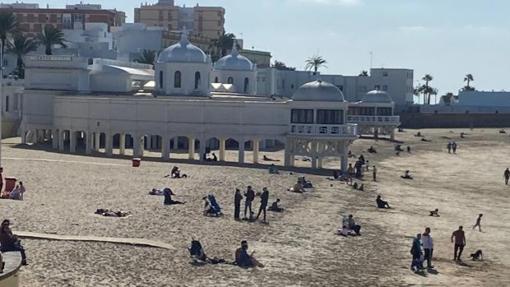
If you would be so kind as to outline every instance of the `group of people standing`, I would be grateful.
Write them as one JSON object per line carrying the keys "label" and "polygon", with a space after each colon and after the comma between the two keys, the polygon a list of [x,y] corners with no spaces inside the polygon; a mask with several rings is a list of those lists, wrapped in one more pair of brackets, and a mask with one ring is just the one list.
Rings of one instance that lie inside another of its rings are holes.
{"label": "group of people standing", "polygon": [[449,141],[447,145],[448,154],[449,153],[453,153],[455,154],[457,150],[458,146],[456,142],[454,141]]}
{"label": "group of people standing", "polygon": [[[243,220],[254,221],[258,219],[262,213],[263,215],[263,223],[267,223],[266,217],[266,213],[269,199],[269,190],[264,186],[262,193],[256,195],[254,189],[249,185],[244,193],[245,204],[244,205],[244,215]],[[240,190],[236,189],[234,197],[234,216],[235,220],[241,220],[240,216],[241,212],[241,204],[243,197]],[[253,201],[255,200],[256,196],[260,196],[260,205],[259,210],[255,218],[252,209]]]}

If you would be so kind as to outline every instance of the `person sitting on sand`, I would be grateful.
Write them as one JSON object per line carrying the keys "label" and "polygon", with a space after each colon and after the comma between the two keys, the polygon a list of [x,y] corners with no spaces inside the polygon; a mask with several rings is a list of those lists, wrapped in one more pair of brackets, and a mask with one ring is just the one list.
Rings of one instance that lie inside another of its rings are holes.
{"label": "person sitting on sand", "polygon": [[16,251],[20,252],[22,259],[22,265],[27,265],[27,263],[25,251],[19,239],[12,232],[10,228],[10,220],[6,219],[1,223],[0,230],[0,252],[5,252]]}
{"label": "person sitting on sand", "polygon": [[298,182],[291,188],[287,190],[289,191],[297,193],[304,193],[305,191],[305,190],[300,182]]}
{"label": "person sitting on sand", "polygon": [[248,254],[248,244],[246,240],[241,241],[241,247],[236,250],[235,255],[235,262],[237,266],[244,268],[264,267],[264,265],[259,262],[254,256],[255,251],[250,254]]}
{"label": "person sitting on sand", "polygon": [[176,166],[174,166],[171,171],[170,177],[173,178],[178,178],[176,179],[183,178],[187,178],[187,175],[186,174],[182,174],[181,176],[181,173],[180,169]]}
{"label": "person sitting on sand", "polygon": [[273,164],[271,164],[271,166],[269,168],[269,174],[279,174],[279,171],[277,167]]}
{"label": "person sitting on sand", "polygon": [[176,201],[172,200],[172,195],[175,195],[170,188],[166,188],[163,190],[164,200],[164,205],[171,205],[184,204],[184,202]]}
{"label": "person sitting on sand", "polygon": [[404,175],[402,176],[401,177],[401,178],[406,179],[412,180],[414,178],[410,175],[410,171],[408,170],[406,170]]}
{"label": "person sitting on sand", "polygon": [[207,263],[212,264],[226,263],[224,259],[219,259],[215,257],[213,258],[209,258],[205,253],[201,243],[193,238],[192,237],[191,246],[187,249],[190,253],[191,258],[192,258],[194,263],[201,264]]}
{"label": "person sitting on sand", "polygon": [[149,195],[151,195],[160,196],[164,194],[163,190],[158,189],[154,188],[150,191],[149,190]]}
{"label": "person sitting on sand", "polygon": [[208,202],[210,203],[212,214],[215,214],[213,215],[217,216],[222,214],[221,210],[222,210],[215,197],[213,194],[209,194],[207,197]]}
{"label": "person sitting on sand", "polygon": [[17,184],[16,186],[9,194],[9,198],[13,200],[23,200],[22,195],[19,184],[18,186]]}
{"label": "person sitting on sand", "polygon": [[349,229],[346,225],[343,225],[342,228],[337,230],[337,235],[346,236],[344,237],[351,236],[355,236],[356,234],[353,230]]}
{"label": "person sitting on sand", "polygon": [[267,209],[270,211],[277,212],[283,212],[284,210],[284,208],[281,208],[279,205],[280,201],[279,197],[275,202],[273,202],[271,206]]}
{"label": "person sitting on sand", "polygon": [[436,209],[432,211],[430,211],[430,215],[429,216],[437,217],[441,217],[440,216],[438,212],[439,211],[436,207]]}
{"label": "person sitting on sand", "polygon": [[391,208],[388,203],[387,201],[382,200],[381,195],[378,195],[376,201],[377,207],[382,209],[386,208],[390,209]]}
{"label": "person sitting on sand", "polygon": [[377,153],[376,149],[372,146],[370,146],[370,148],[368,150],[369,153]]}
{"label": "person sitting on sand", "polygon": [[353,216],[352,214],[348,216],[346,223],[347,223],[346,226],[350,229],[354,231],[358,237],[360,234],[361,226],[356,224],[353,218]]}
{"label": "person sitting on sand", "polygon": [[303,188],[313,188],[313,184],[311,183],[312,182],[305,179],[307,178],[303,177],[299,177],[297,182],[301,184]]}

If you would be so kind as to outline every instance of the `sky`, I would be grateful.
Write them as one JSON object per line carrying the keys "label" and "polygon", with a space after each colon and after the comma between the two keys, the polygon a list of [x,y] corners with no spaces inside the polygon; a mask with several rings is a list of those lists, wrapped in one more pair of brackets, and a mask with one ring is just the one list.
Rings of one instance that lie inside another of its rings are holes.
{"label": "sky", "polygon": [[[464,86],[463,77],[470,72],[476,81],[472,84],[479,90],[510,90],[510,4],[509,0],[492,0],[488,1],[472,0],[176,0],[177,5],[223,6],[226,10],[226,30],[244,39],[244,47],[272,52],[273,60],[281,61],[290,66],[303,69],[306,58],[316,55],[324,57],[328,63],[322,73],[331,74],[354,75],[370,68],[370,53],[373,53],[373,67],[396,68],[409,68],[414,70],[416,86],[424,74],[431,74],[434,78],[431,85],[438,89],[440,95],[450,92],[456,92]],[[92,0],[83,2],[102,4],[103,8],[123,10],[128,14],[128,22],[133,22],[133,9],[140,6],[141,0]],[[52,8],[80,2],[71,0],[24,1],[38,3],[43,7],[48,3]],[[158,0],[144,0],[143,2],[153,3]]]}

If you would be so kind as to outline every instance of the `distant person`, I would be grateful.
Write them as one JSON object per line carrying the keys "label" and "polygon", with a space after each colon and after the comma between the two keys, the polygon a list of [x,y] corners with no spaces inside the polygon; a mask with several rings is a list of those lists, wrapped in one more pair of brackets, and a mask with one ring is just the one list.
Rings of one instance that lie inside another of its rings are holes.
{"label": "distant person", "polygon": [[427,227],[421,238],[423,248],[424,252],[424,259],[427,260],[427,268],[430,269],[434,268],[434,267],[431,262],[432,262],[433,252],[433,239],[431,235],[430,236],[431,228]]}
{"label": "distant person", "polygon": [[353,216],[352,214],[348,216],[347,223],[347,227],[352,230],[353,230],[358,236],[362,234],[360,234],[361,226],[356,224],[353,218]]}
{"label": "distant person", "polygon": [[275,202],[273,202],[271,206],[267,209],[270,211],[277,212],[283,212],[284,210],[284,208],[281,208],[279,205],[280,201],[279,197]]}
{"label": "distant person", "polygon": [[401,178],[406,179],[412,180],[414,178],[410,175],[410,171],[408,170],[407,169],[402,177],[401,175]]}
{"label": "distant person", "polygon": [[184,202],[176,201],[172,200],[172,195],[175,195],[171,189],[170,188],[166,188],[163,190],[164,200],[164,205],[171,205],[184,204]]}
{"label": "distant person", "polygon": [[452,142],[448,142],[447,147],[448,153],[451,153],[452,147]]}
{"label": "distant person", "polygon": [[279,171],[277,167],[273,164],[271,164],[269,168],[269,174],[279,174]]}
{"label": "distant person", "polygon": [[413,241],[410,253],[412,254],[412,258],[411,269],[412,271],[417,272],[423,269],[423,267],[421,257],[423,253],[422,251],[421,240],[421,234],[417,234]]}
{"label": "distant person", "polygon": [[348,170],[347,170],[349,177],[353,178],[352,177],[356,174],[355,173],[354,169],[351,163],[349,163]]}
{"label": "distant person", "polygon": [[389,205],[387,201],[382,200],[381,195],[378,195],[376,199],[376,203],[378,208],[384,209],[386,208],[390,209],[391,207]]}
{"label": "distant person", "polygon": [[431,211],[430,212],[430,216],[436,217],[440,217],[439,212],[440,211],[436,208],[435,210]]}
{"label": "distant person", "polygon": [[212,153],[212,161],[217,162],[218,160],[218,159],[215,153]]}
{"label": "distant person", "polygon": [[247,241],[243,240],[241,243],[241,247],[236,250],[235,255],[235,262],[237,266],[244,268],[264,267],[264,265],[257,261],[254,256],[255,251],[250,254],[248,254],[248,245]]}
{"label": "distant person", "polygon": [[260,199],[261,198],[259,211],[255,219],[257,221],[262,212],[263,214],[263,221],[264,223],[267,222],[266,219],[266,211],[268,203],[269,197],[269,192],[266,186],[265,188],[264,186],[262,194],[260,195]]}
{"label": "distant person", "polygon": [[181,173],[180,169],[176,166],[174,166],[171,171],[170,177],[173,178],[178,178],[176,179],[183,178],[187,178],[187,175],[186,174],[182,174],[181,176]]}
{"label": "distant person", "polygon": [[505,183],[507,186],[510,178],[510,170],[508,167],[504,172]]}
{"label": "distant person", "polygon": [[410,153],[411,153],[411,146],[407,146],[407,152]]}
{"label": "distant person", "polygon": [[251,221],[253,213],[252,210],[252,203],[255,197],[255,193],[251,186],[248,186],[246,192],[244,193],[245,199],[245,200],[244,219],[247,220],[247,212],[249,209],[249,218]]}
{"label": "distant person", "polygon": [[372,146],[369,146],[371,147],[367,150],[369,153],[373,153],[373,154],[377,153],[376,149]]}
{"label": "distant person", "polygon": [[240,214],[241,202],[243,198],[239,189],[236,188],[235,194],[234,197],[234,216],[235,220],[240,220]]}
{"label": "distant person", "polygon": [[472,229],[474,230],[477,226],[478,227],[480,232],[482,232],[481,225],[481,221],[483,214],[479,214],[478,218],[477,219],[475,224]]}
{"label": "distant person", "polygon": [[478,249],[480,250],[478,250],[474,253],[469,256],[471,257],[473,261],[482,261],[483,259],[483,254],[482,250]]}
{"label": "distant person", "polygon": [[27,265],[27,263],[25,251],[19,239],[12,232],[10,226],[10,222],[7,218],[1,223],[0,230],[0,252],[6,252],[15,251],[20,252],[22,259],[22,265]]}
{"label": "distant person", "polygon": [[459,226],[459,229],[453,232],[451,238],[451,242],[454,243],[454,261],[461,261],[461,256],[463,251],[466,244],[466,240],[464,231],[463,230],[463,226]]}
{"label": "distant person", "polygon": [[375,165],[373,167],[372,173],[373,177],[373,181],[376,182],[377,180],[377,169]]}
{"label": "distant person", "polygon": [[454,141],[452,144],[452,152],[455,154],[457,150],[458,146],[456,142]]}

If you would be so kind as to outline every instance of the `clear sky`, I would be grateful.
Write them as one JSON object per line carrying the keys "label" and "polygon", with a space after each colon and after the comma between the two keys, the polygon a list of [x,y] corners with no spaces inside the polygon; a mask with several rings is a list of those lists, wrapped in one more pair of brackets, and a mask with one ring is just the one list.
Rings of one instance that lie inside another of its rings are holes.
{"label": "clear sky", "polygon": [[[433,86],[439,89],[439,93],[456,92],[464,85],[463,80],[465,74],[472,73],[475,79],[474,85],[477,89],[490,90],[510,90],[510,0],[176,0],[176,4],[193,6],[197,3],[204,6],[223,6],[226,10],[226,30],[245,39],[245,47],[271,51],[274,59],[284,62],[288,65],[303,69],[305,59],[318,53],[328,61],[328,68],[322,72],[348,75],[358,74],[362,70],[368,70],[370,66],[370,51],[373,51],[373,67],[410,68],[415,70],[415,82],[427,73],[434,76]],[[153,3],[158,0],[90,0],[85,2],[102,4],[104,8],[123,10],[128,14],[128,22],[133,22],[133,8],[139,6],[141,2]],[[53,7],[80,2],[71,0],[24,1],[37,2],[43,7],[48,3]]]}

